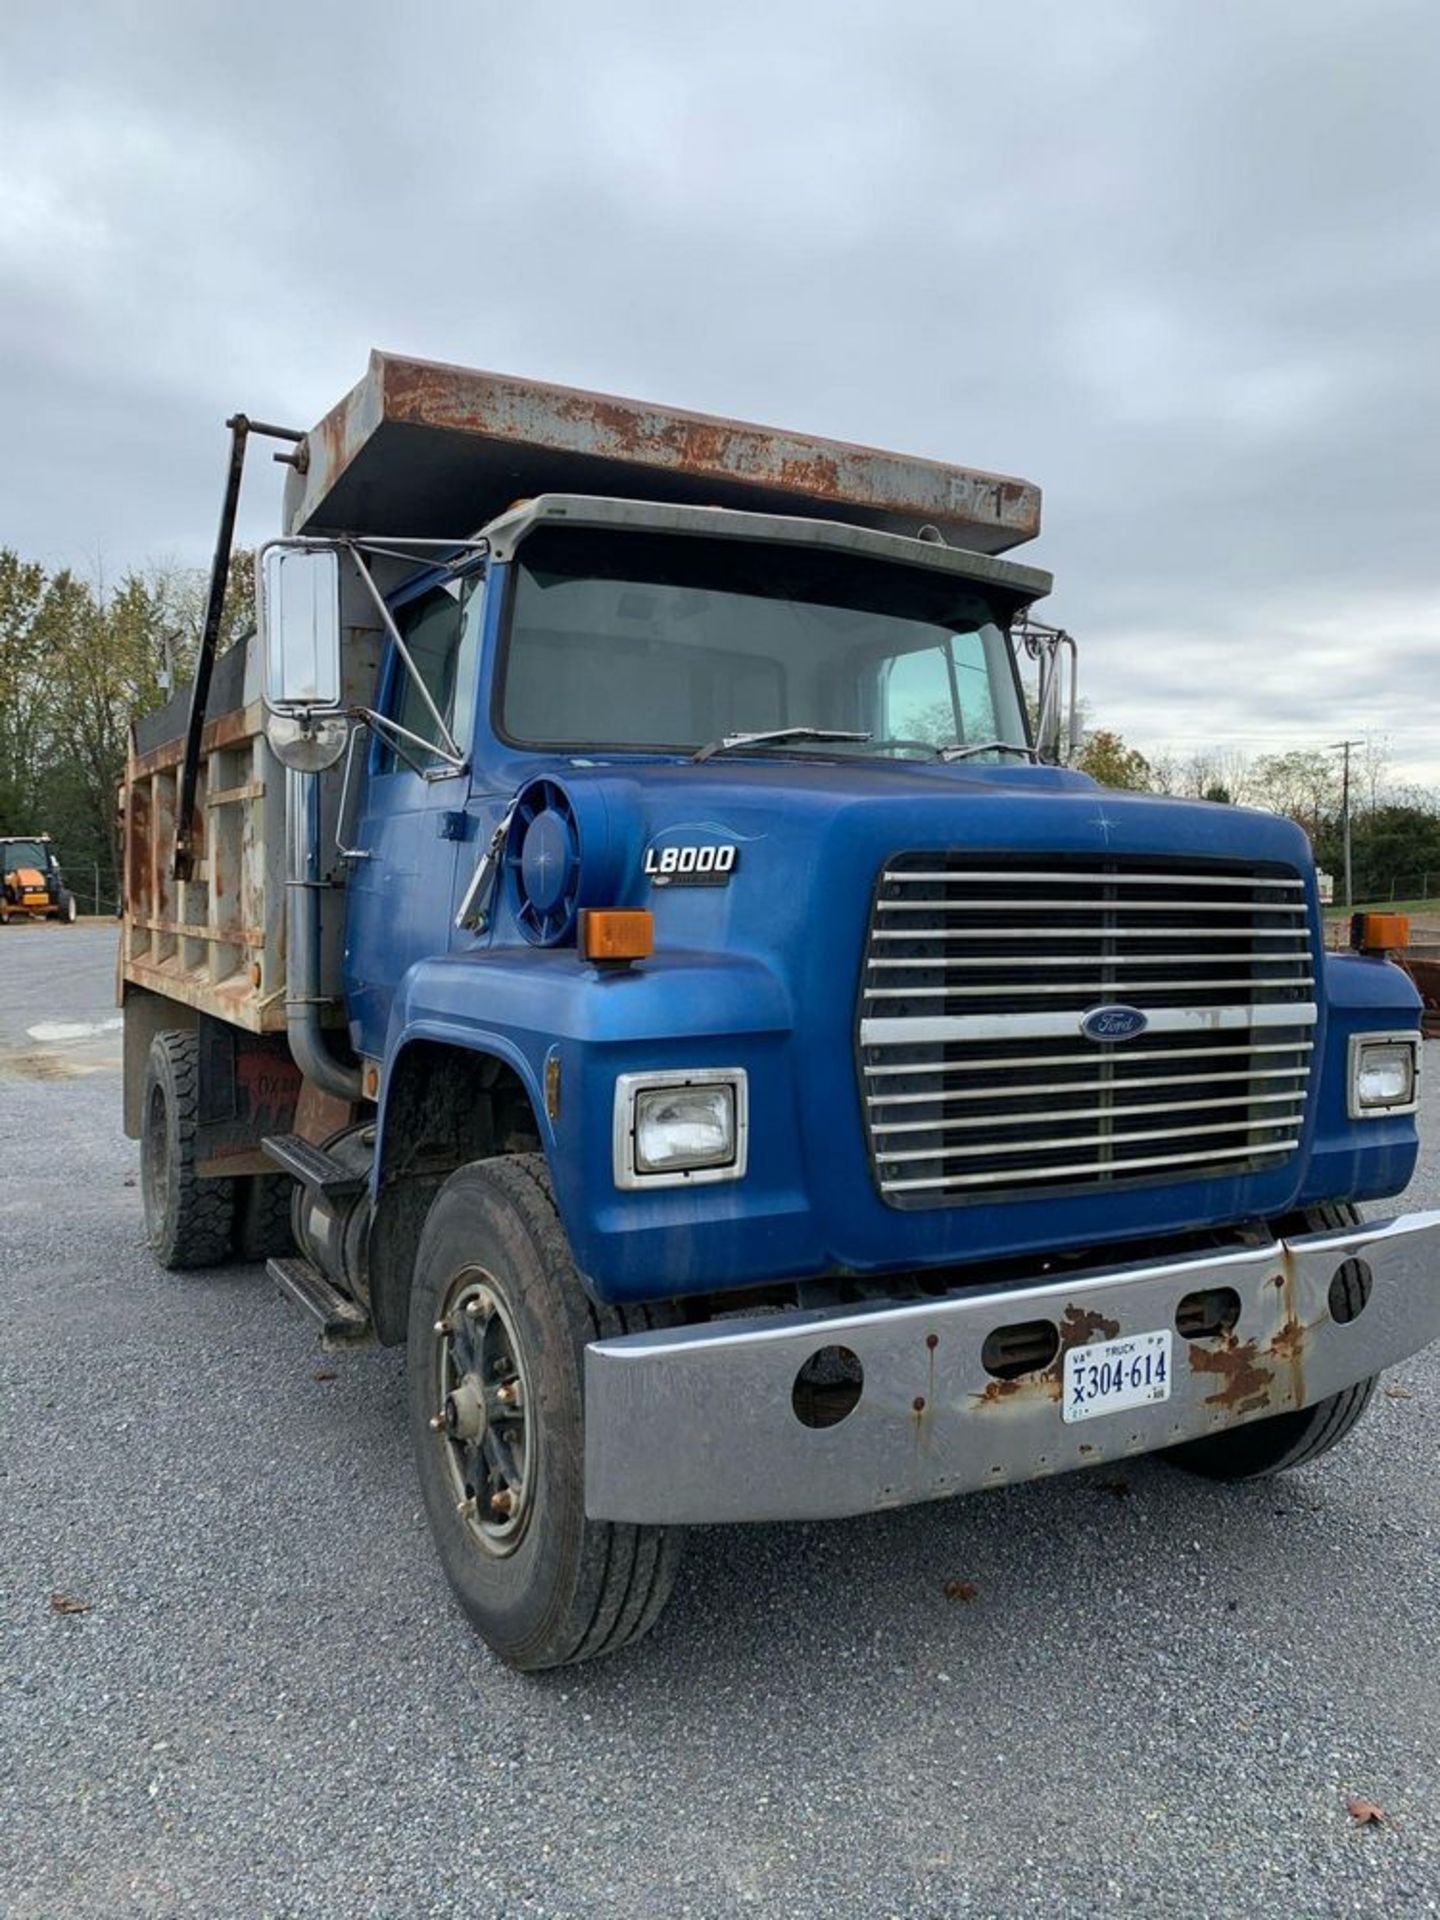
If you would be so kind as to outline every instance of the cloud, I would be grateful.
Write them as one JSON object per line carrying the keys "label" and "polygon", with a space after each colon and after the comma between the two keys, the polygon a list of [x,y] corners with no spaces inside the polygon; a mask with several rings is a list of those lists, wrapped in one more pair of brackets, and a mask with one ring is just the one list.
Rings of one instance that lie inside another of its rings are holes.
{"label": "cloud", "polygon": [[[1173,0],[1021,0],[1004,10],[933,0],[894,10],[847,0],[738,0],[714,13],[651,3],[432,4],[402,17],[370,0],[302,8],[168,3],[98,9],[63,43],[50,8],[11,0],[0,90],[0,396],[10,457],[0,471],[0,540],[51,562],[209,554],[230,410],[308,425],[358,377],[371,344],[677,402],[1025,474],[1046,488],[1046,529],[1034,557],[1058,574],[1052,612],[1081,636],[1093,708],[1146,743],[1284,745],[1373,725],[1404,737],[1407,764],[1440,781],[1440,738],[1424,668],[1440,638],[1436,564],[1440,151],[1431,96],[1440,30],[1432,0],[1313,0],[1303,9]],[[279,472],[259,462],[248,484],[241,531],[252,540],[276,525]]]}

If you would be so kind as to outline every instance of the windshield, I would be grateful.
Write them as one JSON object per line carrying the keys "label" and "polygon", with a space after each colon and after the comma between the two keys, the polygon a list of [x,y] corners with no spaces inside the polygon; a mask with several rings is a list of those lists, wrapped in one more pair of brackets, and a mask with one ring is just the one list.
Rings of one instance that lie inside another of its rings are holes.
{"label": "windshield", "polygon": [[38,870],[43,873],[49,864],[43,843],[31,840],[13,840],[0,843],[0,863],[7,872],[24,868]]}
{"label": "windshield", "polygon": [[691,750],[734,734],[803,727],[868,733],[869,743],[777,743],[761,752],[934,755],[944,745],[1028,740],[1003,616],[976,586],[947,574],[838,553],[676,536],[543,528],[520,549],[500,696],[501,731],[525,746]]}

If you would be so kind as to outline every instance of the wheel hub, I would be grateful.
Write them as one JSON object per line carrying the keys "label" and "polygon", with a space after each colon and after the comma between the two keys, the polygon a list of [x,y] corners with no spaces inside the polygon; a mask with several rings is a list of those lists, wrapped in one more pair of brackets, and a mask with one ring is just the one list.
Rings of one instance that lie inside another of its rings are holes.
{"label": "wheel hub", "polygon": [[461,1520],[483,1550],[499,1556],[514,1551],[529,1519],[534,1481],[534,1438],[528,1416],[529,1394],[523,1359],[510,1310],[493,1281],[472,1271],[459,1275],[449,1288],[445,1312],[435,1326],[439,1410],[429,1423],[442,1449]]}
{"label": "wheel hub", "polygon": [[446,1398],[444,1411],[446,1431],[452,1441],[463,1443],[479,1440],[484,1434],[487,1418],[483,1384],[474,1373],[466,1375]]}

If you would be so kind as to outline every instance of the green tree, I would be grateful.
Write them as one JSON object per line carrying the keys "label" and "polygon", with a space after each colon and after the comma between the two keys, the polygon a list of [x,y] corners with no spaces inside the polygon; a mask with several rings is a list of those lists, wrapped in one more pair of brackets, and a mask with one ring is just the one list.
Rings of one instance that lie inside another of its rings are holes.
{"label": "green tree", "polygon": [[1083,747],[1075,762],[1077,767],[1104,785],[1114,788],[1132,790],[1147,790],[1153,785],[1152,768],[1141,751],[1127,745],[1119,733],[1108,729],[1098,729],[1087,736]]}
{"label": "green tree", "polygon": [[[9,549],[0,549],[0,831],[48,831],[83,889],[95,867],[112,879],[118,864],[116,797],[133,720],[185,688],[193,676],[208,593],[208,570],[161,562],[125,574],[113,589],[65,570],[52,574]],[[253,556],[241,550],[231,561],[219,640],[222,652],[254,626]]]}
{"label": "green tree", "polygon": [[1317,840],[1326,822],[1338,809],[1340,794],[1340,764],[1337,754],[1320,749],[1293,751],[1260,759],[1255,768],[1255,797],[1259,805],[1292,818]]}
{"label": "green tree", "polygon": [[[1428,885],[1430,892],[1440,891],[1440,812],[1432,795],[1428,804],[1386,803],[1356,815],[1352,821],[1352,858],[1356,901],[1410,896]],[[1326,822],[1316,844],[1317,859],[1324,868],[1338,875],[1343,871],[1343,834],[1338,816]]]}
{"label": "green tree", "polygon": [[31,818],[45,722],[46,651],[39,620],[46,587],[44,568],[22,560],[12,549],[0,549],[0,833],[34,830]]}

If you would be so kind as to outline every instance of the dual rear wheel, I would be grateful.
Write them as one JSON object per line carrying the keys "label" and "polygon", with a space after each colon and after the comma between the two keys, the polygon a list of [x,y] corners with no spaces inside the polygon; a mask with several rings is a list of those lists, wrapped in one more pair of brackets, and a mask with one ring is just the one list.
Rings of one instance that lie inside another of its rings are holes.
{"label": "dual rear wheel", "polygon": [[194,1031],[167,1031],[155,1036],[148,1056],[142,1111],[140,1182],[147,1237],[158,1260],[169,1269],[186,1270],[216,1265],[230,1259],[257,1260],[291,1251],[290,1215],[292,1184],[283,1174],[214,1179],[198,1173],[196,1148],[199,1102],[198,1042]]}

